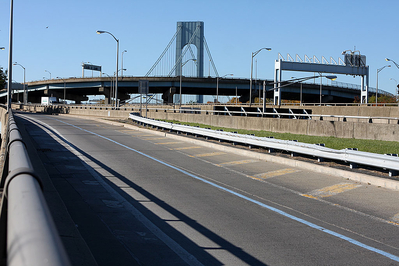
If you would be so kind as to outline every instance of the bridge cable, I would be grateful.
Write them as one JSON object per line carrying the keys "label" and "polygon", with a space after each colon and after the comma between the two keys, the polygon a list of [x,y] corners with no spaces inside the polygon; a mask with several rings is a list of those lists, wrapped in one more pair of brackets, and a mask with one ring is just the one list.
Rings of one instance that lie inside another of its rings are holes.
{"label": "bridge cable", "polygon": [[182,27],[180,25],[178,29],[167,46],[163,52],[160,56],[155,63],[147,73],[145,76],[146,77],[148,77],[161,60],[165,54],[169,49],[171,45],[176,38],[176,37],[180,32]]}
{"label": "bridge cable", "polygon": [[208,46],[204,35],[204,44],[209,58],[210,58],[213,69],[215,73],[216,77],[219,77],[219,75],[215,65],[213,59],[211,55],[210,50]]}

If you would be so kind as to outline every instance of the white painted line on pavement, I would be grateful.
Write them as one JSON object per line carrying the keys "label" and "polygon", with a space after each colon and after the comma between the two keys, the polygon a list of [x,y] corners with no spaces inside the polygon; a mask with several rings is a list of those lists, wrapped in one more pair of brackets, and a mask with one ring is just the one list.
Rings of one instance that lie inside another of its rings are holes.
{"label": "white painted line on pavement", "polygon": [[54,119],[60,122],[71,126],[80,130],[94,135],[109,141],[134,152],[146,157],[157,162],[173,169],[193,178],[201,181],[205,183],[229,193],[267,209],[282,215],[288,218],[308,226],[315,229],[336,237],[363,248],[381,255],[386,257],[399,263],[399,257],[390,253],[384,251],[365,244],[361,242],[336,232],[315,224],[276,208],[258,201],[229,189],[212,182],[203,178],[197,176],[179,168],[169,164],[137,150],[125,145],[115,141],[109,138],[79,127],[57,119]]}

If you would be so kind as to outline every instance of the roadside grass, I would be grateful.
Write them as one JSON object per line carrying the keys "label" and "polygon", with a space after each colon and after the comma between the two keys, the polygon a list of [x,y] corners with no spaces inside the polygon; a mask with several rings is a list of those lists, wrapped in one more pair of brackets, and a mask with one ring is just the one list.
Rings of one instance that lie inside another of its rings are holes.
{"label": "roadside grass", "polygon": [[162,121],[175,123],[178,124],[184,124],[192,126],[198,126],[202,128],[210,128],[214,130],[219,129],[230,132],[237,132],[240,134],[253,134],[259,137],[273,137],[277,139],[286,140],[298,140],[298,142],[308,143],[313,144],[320,143],[324,143],[326,147],[338,150],[348,148],[356,148],[360,151],[382,154],[390,153],[399,154],[399,142],[391,141],[369,140],[360,139],[338,138],[334,137],[312,136],[296,134],[286,133],[280,133],[265,131],[248,130],[217,127],[196,123],[190,123],[182,122],[174,120],[162,120]]}

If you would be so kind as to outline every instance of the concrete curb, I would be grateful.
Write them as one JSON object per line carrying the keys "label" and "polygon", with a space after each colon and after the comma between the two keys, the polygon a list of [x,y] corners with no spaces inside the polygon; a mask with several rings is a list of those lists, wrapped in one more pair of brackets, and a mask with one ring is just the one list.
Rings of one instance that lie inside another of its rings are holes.
{"label": "concrete curb", "polygon": [[[239,149],[201,140],[188,138],[182,136],[138,127],[134,125],[119,123],[121,122],[112,121],[96,117],[97,118],[79,116],[79,117],[113,125],[123,126],[130,129],[151,133],[155,135],[167,137],[167,138],[179,140],[214,149],[221,151],[242,155],[259,160],[287,165],[287,166],[300,168],[311,171],[330,175],[340,177],[354,181],[385,188],[393,190],[399,190],[399,181],[395,180],[371,176],[366,174],[358,173],[340,169],[319,165],[313,163],[305,162],[293,159],[285,158],[280,157],[248,150]],[[67,116],[73,116],[72,114]]]}

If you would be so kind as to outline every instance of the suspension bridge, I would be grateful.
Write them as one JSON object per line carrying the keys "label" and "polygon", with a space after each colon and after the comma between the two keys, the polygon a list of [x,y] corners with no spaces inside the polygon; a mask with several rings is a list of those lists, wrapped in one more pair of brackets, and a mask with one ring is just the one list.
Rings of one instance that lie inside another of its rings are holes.
{"label": "suspension bridge", "polygon": [[[181,103],[185,94],[196,98],[191,102],[204,103],[204,96],[208,95],[212,102],[218,102],[219,96],[237,97],[240,102],[247,102],[251,96],[253,103],[255,98],[263,98],[263,89],[267,98],[277,100],[280,105],[281,99],[294,100],[311,103],[318,102],[353,102],[355,97],[361,96],[366,99],[364,87],[332,82],[324,84],[314,82],[285,84],[283,88],[276,88],[276,80],[255,80],[250,94],[250,79],[243,79],[229,78],[225,76],[220,77],[205,37],[204,22],[196,21],[194,22],[178,22],[176,31],[164,50],[153,65],[143,77],[130,77],[124,76],[118,78],[117,99],[122,103],[127,103],[133,101],[139,93],[138,82],[142,80],[148,80],[150,98],[167,103]],[[29,102],[38,103],[42,96],[52,96],[78,103],[88,101],[89,96],[104,95],[106,104],[115,101],[115,77],[108,77],[72,78],[43,80],[28,82],[26,87],[22,86],[13,86],[13,101],[21,101],[25,89]],[[279,53],[279,59],[275,62],[286,65],[297,64],[301,68],[305,65],[311,68],[320,67],[330,69],[333,64],[324,64],[327,60],[323,57],[321,62],[313,57],[313,61],[308,59],[298,61],[298,54],[295,60],[289,56],[285,60]],[[344,69],[346,64],[341,59],[335,68]],[[6,90],[0,93],[0,97],[5,103]],[[371,96],[375,92],[368,87],[367,94]],[[389,93],[379,90],[380,95]],[[357,71],[356,66],[347,66]],[[285,82],[279,78],[278,82]]]}

